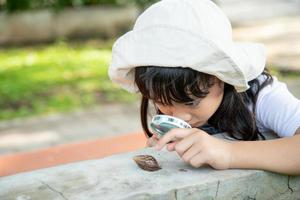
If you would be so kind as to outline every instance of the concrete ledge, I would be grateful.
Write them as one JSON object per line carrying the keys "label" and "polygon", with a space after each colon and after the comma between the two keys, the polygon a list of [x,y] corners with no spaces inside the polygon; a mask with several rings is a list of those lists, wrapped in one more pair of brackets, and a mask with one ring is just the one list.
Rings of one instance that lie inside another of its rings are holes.
{"label": "concrete ledge", "polygon": [[[60,199],[78,199],[82,200],[93,199],[117,200],[154,199],[172,200],[219,199],[299,199],[300,195],[300,176],[291,177],[257,170],[228,170],[220,171],[209,168],[203,168],[195,169],[183,163],[176,153],[164,150],[159,152],[149,148],[139,150],[139,151],[116,155],[97,160],[92,160],[65,165],[1,178],[0,181],[0,199],[4,200],[21,199],[29,199],[33,200],[41,199],[45,200]],[[149,172],[141,170],[133,161],[132,156],[140,154],[149,154],[155,157],[161,165],[162,169],[155,172]]]}

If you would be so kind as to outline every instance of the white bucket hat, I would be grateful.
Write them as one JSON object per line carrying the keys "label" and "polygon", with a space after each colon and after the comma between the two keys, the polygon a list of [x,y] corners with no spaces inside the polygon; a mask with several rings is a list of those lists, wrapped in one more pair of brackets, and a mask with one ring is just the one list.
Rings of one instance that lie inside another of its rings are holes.
{"label": "white bucket hat", "polygon": [[134,68],[140,66],[181,67],[188,67],[198,71],[216,76],[221,80],[234,86],[238,92],[242,92],[250,88],[247,82],[256,78],[263,72],[265,65],[265,49],[263,45],[255,43],[237,43],[232,41],[232,30],[230,22],[223,12],[211,0],[163,0],[154,4],[142,13],[138,18],[133,29],[122,36],[114,43],[112,51],[112,58],[109,70],[109,75],[111,80],[130,92],[138,92],[138,89],[134,82]]}

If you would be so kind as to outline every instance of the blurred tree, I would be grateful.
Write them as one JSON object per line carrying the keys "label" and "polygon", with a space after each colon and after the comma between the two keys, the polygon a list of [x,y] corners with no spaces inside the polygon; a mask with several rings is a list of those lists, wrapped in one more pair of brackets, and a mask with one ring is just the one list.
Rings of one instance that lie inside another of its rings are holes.
{"label": "blurred tree", "polygon": [[20,11],[18,10],[38,9],[47,8],[58,9],[62,9],[68,7],[77,7],[95,5],[113,5],[117,6],[124,5],[135,4],[141,8],[143,9],[158,1],[159,0],[0,0],[0,10],[5,10],[9,12]]}
{"label": "blurred tree", "polygon": [[4,8],[8,11],[10,12],[15,11],[21,10],[25,10],[30,8],[30,0],[8,0],[4,3],[5,7]]}
{"label": "blurred tree", "polygon": [[[0,11],[3,10],[7,10],[8,12],[12,12],[20,10],[36,9],[45,8],[62,9],[66,7],[78,7],[82,6],[99,5],[114,5],[118,6],[121,5],[135,4],[141,8],[143,9],[160,0],[0,0]],[[211,0],[216,3],[217,3],[217,0]]]}
{"label": "blurred tree", "polygon": [[67,7],[69,7],[73,5],[73,0],[57,0],[52,2],[55,2],[53,4],[60,8]]}
{"label": "blurred tree", "polygon": [[147,8],[148,7],[154,3],[160,1],[158,0],[134,0],[137,5],[143,9]]}

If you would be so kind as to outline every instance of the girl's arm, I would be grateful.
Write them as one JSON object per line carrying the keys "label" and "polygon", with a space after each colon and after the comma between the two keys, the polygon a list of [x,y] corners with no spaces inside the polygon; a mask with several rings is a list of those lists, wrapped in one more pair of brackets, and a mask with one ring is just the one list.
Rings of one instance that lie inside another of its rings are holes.
{"label": "girl's arm", "polygon": [[300,175],[300,126],[296,132],[295,136],[277,139],[262,141],[248,141],[234,142],[232,146],[232,152],[230,168],[240,168],[255,169],[259,169],[281,173],[292,175]]}
{"label": "girl's arm", "polygon": [[169,151],[176,151],[183,161],[196,168],[203,166],[207,164],[216,169],[227,169],[231,168],[248,169],[257,169],[292,175],[300,175],[300,128],[299,126],[295,136],[277,139],[262,141],[230,141],[214,137],[199,129],[194,128],[190,129],[173,129],[166,134],[161,138],[157,142],[155,149],[160,150],[166,145]]}

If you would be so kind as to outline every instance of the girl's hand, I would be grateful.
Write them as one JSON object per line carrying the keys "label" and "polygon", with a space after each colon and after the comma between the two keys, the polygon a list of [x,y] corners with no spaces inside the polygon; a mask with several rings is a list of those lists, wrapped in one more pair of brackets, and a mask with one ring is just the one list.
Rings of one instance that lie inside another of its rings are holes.
{"label": "girl's hand", "polygon": [[[208,164],[212,167],[216,169],[226,169],[230,168],[231,159],[232,151],[232,143],[227,141],[216,138],[199,129],[194,128],[190,129],[173,129],[166,134],[160,139],[155,147],[157,150],[161,150],[166,144],[169,151],[176,151],[181,158],[192,166],[197,168]],[[166,143],[172,141],[176,141],[169,144]]]}
{"label": "girl's hand", "polygon": [[147,144],[146,142],[147,147],[152,147],[156,145],[158,141],[158,139],[157,135],[153,134],[152,137],[151,137],[147,139]]}

